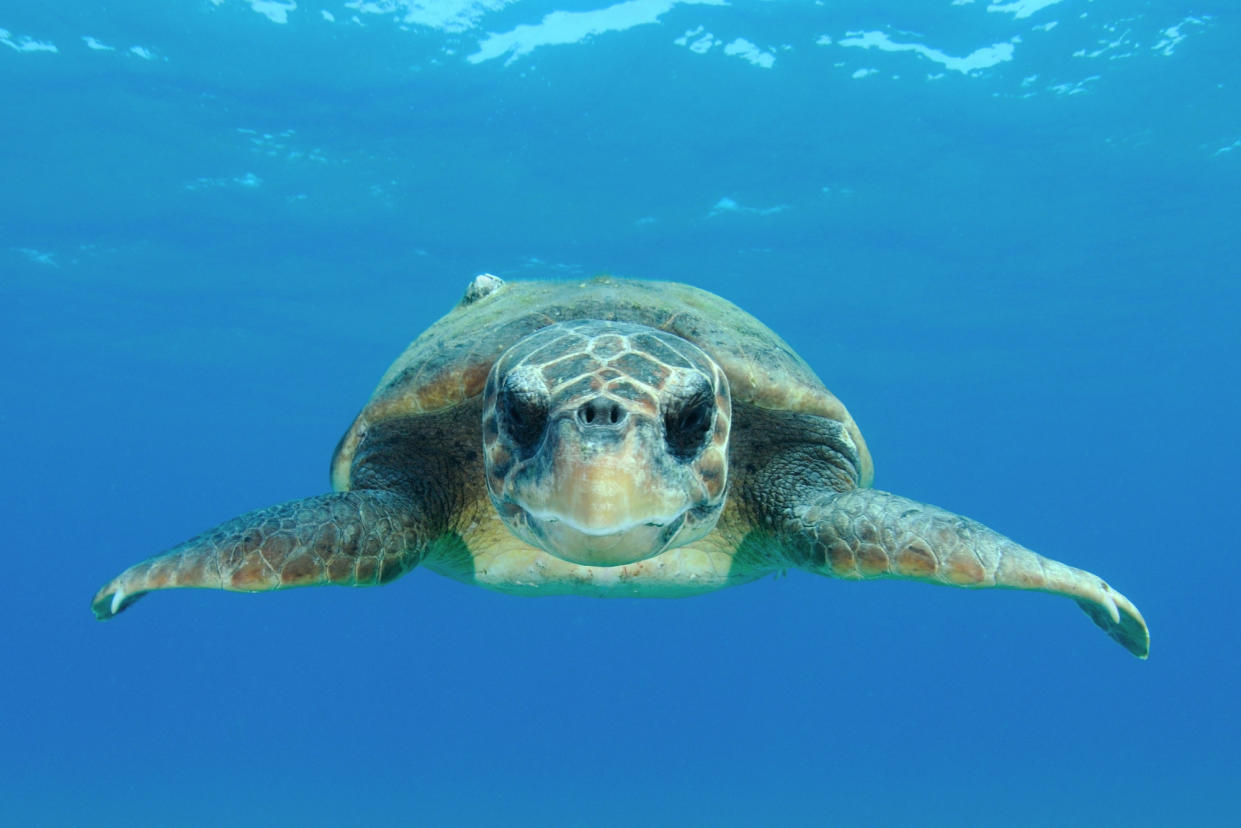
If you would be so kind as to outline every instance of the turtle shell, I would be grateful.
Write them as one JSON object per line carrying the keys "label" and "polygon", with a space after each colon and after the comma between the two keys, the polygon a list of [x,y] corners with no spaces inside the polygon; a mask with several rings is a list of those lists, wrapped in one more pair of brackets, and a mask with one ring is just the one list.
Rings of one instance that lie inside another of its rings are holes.
{"label": "turtle shell", "polygon": [[372,395],[338,445],[332,461],[332,485],[337,490],[346,490],[355,451],[371,425],[394,418],[445,410],[481,394],[491,366],[510,346],[534,331],[551,324],[576,319],[597,319],[641,324],[684,337],[711,355],[728,375],[733,402],[749,403],[761,409],[793,411],[825,417],[842,423],[858,449],[861,485],[869,486],[874,473],[871,458],[860,432],[846,408],[784,340],[739,307],[705,290],[680,283],[630,280],[604,276],[576,282],[552,281],[505,282],[494,276],[480,275],[470,285],[459,304],[415,339],[386,371]]}

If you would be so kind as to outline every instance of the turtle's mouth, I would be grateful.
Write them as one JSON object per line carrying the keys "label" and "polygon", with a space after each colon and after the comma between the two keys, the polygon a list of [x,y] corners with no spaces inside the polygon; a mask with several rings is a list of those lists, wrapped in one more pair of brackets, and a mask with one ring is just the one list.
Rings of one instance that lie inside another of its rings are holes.
{"label": "turtle's mouth", "polygon": [[670,517],[654,517],[617,526],[584,526],[567,516],[548,512],[533,513],[525,510],[526,527],[539,546],[549,553],[572,563],[600,566],[616,566],[639,561],[657,555],[667,548],[683,526],[686,515],[685,511]]}
{"label": "turtle's mouth", "polygon": [[671,545],[684,525],[690,504],[680,481],[665,474],[658,455],[647,448],[650,436],[641,431],[627,435],[615,450],[603,451],[572,433],[556,442],[558,450],[551,453],[551,472],[538,476],[542,485],[514,486],[513,504],[522,510],[528,541],[563,560],[584,565],[615,566],[636,562],[659,554]]}

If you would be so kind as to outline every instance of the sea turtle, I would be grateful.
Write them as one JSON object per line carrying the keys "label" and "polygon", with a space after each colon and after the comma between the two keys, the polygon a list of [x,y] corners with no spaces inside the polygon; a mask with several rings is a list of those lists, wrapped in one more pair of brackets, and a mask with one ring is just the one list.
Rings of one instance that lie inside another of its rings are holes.
{"label": "sea turtle", "polygon": [[1114,639],[1140,658],[1149,652],[1148,628],[1132,603],[1093,574],[1042,557],[973,520],[870,487],[874,469],[861,433],[846,409],[784,341],[746,312],[709,292],[682,284],[599,278],[583,282],[506,282],[486,274],[474,279],[460,303],[413,342],[386,373],[334,452],[331,469],[333,492],[246,513],[119,574],[91,602],[97,618],[110,619],[148,591],[189,586],[253,592],[296,586],[385,584],[419,565],[464,582],[518,595],[685,596],[739,584],[789,567],[846,579],[897,577],[947,585],[1038,590],[1070,596]]}

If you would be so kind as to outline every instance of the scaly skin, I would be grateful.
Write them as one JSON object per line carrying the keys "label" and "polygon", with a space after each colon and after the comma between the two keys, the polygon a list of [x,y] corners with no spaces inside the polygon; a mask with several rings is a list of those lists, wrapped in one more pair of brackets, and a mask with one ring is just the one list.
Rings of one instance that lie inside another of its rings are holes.
{"label": "scaly skin", "polygon": [[1072,598],[1107,634],[1140,659],[1149,654],[1149,633],[1141,615],[1131,602],[1094,574],[1045,558],[977,522],[942,509],[881,491],[857,489],[844,492],[824,492],[809,499],[809,505],[795,509],[786,526],[791,542],[789,548],[797,565],[817,573],[851,580],[891,577],[970,588],[998,587],[1048,592]]}
{"label": "scaly skin", "polygon": [[260,592],[292,587],[330,584],[359,586],[385,584],[418,565],[425,532],[416,519],[416,510],[402,496],[384,491],[365,490],[323,495],[252,511],[226,522],[157,556],[130,567],[102,588],[92,600],[92,609],[100,621],[115,616],[148,591],[177,588],[208,588],[247,592]]}

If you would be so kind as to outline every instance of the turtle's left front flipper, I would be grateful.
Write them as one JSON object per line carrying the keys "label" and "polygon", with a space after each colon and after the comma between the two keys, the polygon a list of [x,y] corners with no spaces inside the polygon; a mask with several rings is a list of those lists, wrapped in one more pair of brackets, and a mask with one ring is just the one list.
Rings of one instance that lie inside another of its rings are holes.
{"label": "turtle's left front flipper", "polygon": [[1149,634],[1144,620],[1132,603],[1097,576],[1041,556],[981,524],[939,508],[880,491],[859,489],[843,492],[822,492],[810,498],[787,526],[792,535],[789,545],[795,564],[812,571],[841,578],[897,577],[970,588],[996,587],[1043,591],[1072,597],[1102,630],[1140,659],[1149,653]]}
{"label": "turtle's left front flipper", "polygon": [[303,499],[253,511],[226,522],[159,555],[128,568],[100,590],[91,602],[97,619],[110,619],[148,591],[192,587],[256,592],[311,585],[373,585],[386,583],[417,566],[426,542],[426,532],[416,508],[407,499],[387,491],[357,490]]}

